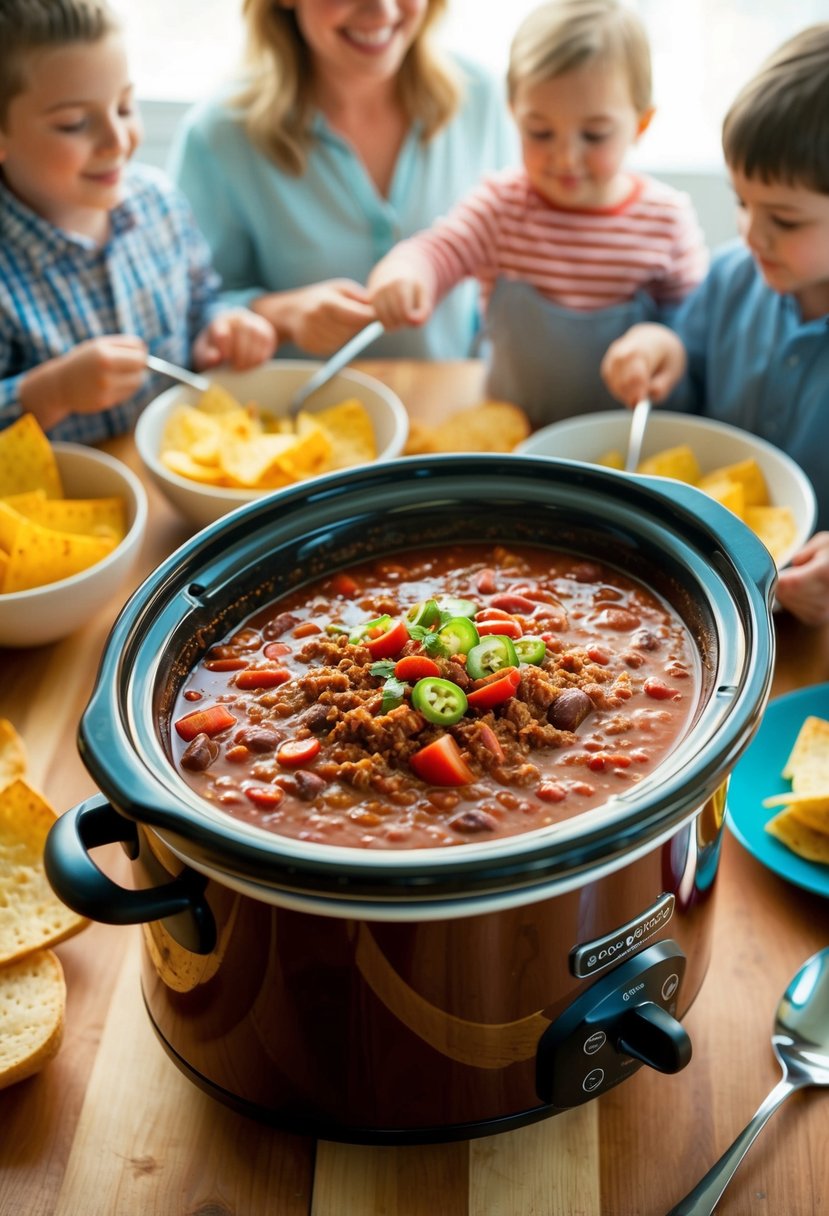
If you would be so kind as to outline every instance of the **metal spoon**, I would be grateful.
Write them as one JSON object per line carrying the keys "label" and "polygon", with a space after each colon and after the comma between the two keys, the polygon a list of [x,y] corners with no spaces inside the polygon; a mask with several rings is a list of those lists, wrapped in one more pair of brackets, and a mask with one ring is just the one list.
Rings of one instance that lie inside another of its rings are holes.
{"label": "metal spoon", "polygon": [[207,378],[153,355],[147,355],[146,364],[149,369],[160,373],[177,380],[201,392],[205,392],[211,383]]}
{"label": "metal spoon", "polygon": [[778,1006],[771,1043],[783,1070],[783,1077],[769,1094],[746,1127],[693,1190],[670,1211],[666,1216],[710,1216],[741,1161],[764,1125],[784,1099],[797,1090],[812,1085],[829,1085],[829,948],[825,948],[806,961],[790,982]]}
{"label": "metal spoon", "polygon": [[311,394],[315,392],[324,385],[363,350],[382,335],[384,328],[381,322],[375,320],[366,326],[347,342],[316,371],[294,394],[287,412],[289,417],[293,417],[300,409]]}
{"label": "metal spoon", "polygon": [[647,397],[636,403],[633,409],[628,441],[628,445],[624,468],[628,472],[635,472],[638,467],[645,430],[651,408],[651,401]]}

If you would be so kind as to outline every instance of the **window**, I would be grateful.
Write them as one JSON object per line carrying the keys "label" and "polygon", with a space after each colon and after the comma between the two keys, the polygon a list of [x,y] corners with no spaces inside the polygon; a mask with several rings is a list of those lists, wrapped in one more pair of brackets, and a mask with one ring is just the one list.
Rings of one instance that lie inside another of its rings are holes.
{"label": "window", "polygon": [[[826,0],[694,0],[631,0],[646,22],[652,41],[657,115],[642,144],[641,163],[671,169],[709,168],[720,165],[719,128],[722,116],[736,90],[775,46],[798,29],[827,18]],[[125,19],[140,98],[184,102],[206,95],[231,76],[242,51],[241,0],[141,0],[140,4],[114,0]],[[535,6],[538,0],[450,0],[449,14],[441,36],[449,47],[480,60],[498,74],[504,73],[510,36],[521,18]],[[487,15],[482,21],[482,3]]]}

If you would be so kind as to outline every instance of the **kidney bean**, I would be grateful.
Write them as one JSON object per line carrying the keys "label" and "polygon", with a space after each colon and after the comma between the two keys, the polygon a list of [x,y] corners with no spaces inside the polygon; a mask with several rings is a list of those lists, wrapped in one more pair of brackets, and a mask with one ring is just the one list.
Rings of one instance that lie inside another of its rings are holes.
{"label": "kidney bean", "polygon": [[326,733],[332,729],[334,722],[328,719],[329,708],[321,704],[314,704],[307,712],[303,714],[300,720],[301,724],[315,733]]}
{"label": "kidney bean", "polygon": [[244,746],[253,752],[262,753],[274,750],[282,740],[283,735],[274,729],[266,726],[257,726],[255,727],[245,727],[236,732],[234,739],[235,743]]}
{"label": "kidney bean", "polygon": [[643,684],[643,690],[647,695],[656,700],[665,700],[674,699],[679,695],[676,690],[669,686],[663,681],[657,677],[648,677]]}
{"label": "kidney bean", "polygon": [[554,727],[560,730],[575,731],[582,722],[593,712],[594,706],[590,698],[583,690],[574,687],[566,689],[556,697],[547,712],[547,719]]}
{"label": "kidney bean", "polygon": [[495,830],[499,824],[489,813],[476,809],[471,809],[461,813],[449,821],[449,826],[455,830],[467,834],[475,834]]}
{"label": "kidney bean", "polygon": [[646,628],[641,628],[636,631],[632,637],[630,644],[637,649],[647,651],[654,651],[660,646],[659,640],[653,632]]}
{"label": "kidney bean", "polygon": [[218,756],[220,749],[219,744],[203,732],[195,736],[182,753],[181,760],[182,766],[192,771],[205,771]]}
{"label": "kidney bean", "polygon": [[325,791],[327,783],[324,779],[316,774],[305,769],[298,769],[289,774],[281,774],[277,779],[278,786],[287,793],[305,802],[311,802],[315,800]]}
{"label": "kidney bean", "polygon": [[586,561],[574,564],[565,576],[568,577],[579,583],[597,583],[604,573],[601,567],[594,563]]}
{"label": "kidney bean", "polygon": [[229,645],[235,649],[248,650],[253,650],[258,649],[261,639],[257,630],[250,628],[246,628],[239,631],[230,638]]}
{"label": "kidney bean", "polygon": [[479,572],[476,582],[476,586],[479,593],[483,595],[491,595],[497,591],[497,586],[494,571],[488,567]]}
{"label": "kidney bean", "polygon": [[621,631],[626,631],[634,629],[640,624],[639,616],[625,608],[611,607],[601,610],[596,622],[598,627]]}
{"label": "kidney bean", "polygon": [[269,640],[278,638],[300,623],[300,619],[291,613],[284,612],[271,619],[264,627],[262,631],[263,636]]}
{"label": "kidney bean", "polygon": [[548,802],[559,802],[564,800],[567,795],[566,789],[559,784],[553,781],[543,781],[538,786],[536,792],[537,796],[542,800]]}
{"label": "kidney bean", "polygon": [[504,593],[502,594],[494,595],[490,601],[490,607],[503,610],[510,613],[519,613],[528,615],[534,612],[537,606],[535,602],[522,594],[512,593]]}

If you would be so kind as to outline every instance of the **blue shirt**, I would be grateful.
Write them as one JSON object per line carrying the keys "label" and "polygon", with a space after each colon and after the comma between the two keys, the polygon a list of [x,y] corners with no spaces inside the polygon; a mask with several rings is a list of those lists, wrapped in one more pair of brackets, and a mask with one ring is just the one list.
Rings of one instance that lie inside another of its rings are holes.
{"label": "blue shirt", "polygon": [[750,253],[740,241],[727,246],[714,258],[708,277],[680,307],[671,324],[686,346],[689,360],[688,378],[671,397],[669,405],[715,418],[754,433],[781,448],[801,466],[813,484],[818,501],[818,529],[829,528],[829,315],[804,322],[795,298],[775,292],[765,284]]}
{"label": "blue shirt", "polygon": [[[315,116],[306,169],[301,176],[290,176],[250,143],[239,116],[221,99],[202,104],[188,115],[171,152],[170,171],[191,201],[200,226],[210,244],[228,302],[246,304],[263,293],[292,290],[332,278],[347,278],[364,284],[373,265],[400,240],[415,233],[449,210],[484,174],[516,161],[517,144],[502,90],[479,68],[464,64],[465,96],[457,115],[425,144],[412,128],[398,157],[388,198],[382,198],[350,144],[332,130],[320,113]],[[424,327],[385,335],[370,348],[372,357],[466,358],[472,351],[478,316],[475,283],[467,282],[451,293]],[[294,358],[304,353],[285,343],[277,354]]]}
{"label": "blue shirt", "polygon": [[[125,200],[111,212],[111,234],[104,245],[60,229],[32,211],[0,182],[0,428],[20,417],[19,388],[24,373],[93,337],[117,333],[139,336],[153,354],[187,366],[193,340],[218,309],[219,279],[211,267],[209,248],[197,228],[186,200],[157,170],[135,165],[127,171]],[[91,443],[129,430],[143,407],[169,383],[150,373],[135,396],[101,413],[69,415],[50,430],[50,438]]]}

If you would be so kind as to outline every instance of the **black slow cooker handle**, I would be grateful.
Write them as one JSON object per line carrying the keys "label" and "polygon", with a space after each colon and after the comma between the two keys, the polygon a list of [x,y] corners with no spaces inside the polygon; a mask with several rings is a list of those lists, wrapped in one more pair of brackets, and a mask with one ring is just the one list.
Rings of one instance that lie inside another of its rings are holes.
{"label": "black slow cooker handle", "polygon": [[139,842],[136,824],[119,813],[102,795],[95,795],[60,816],[49,831],[44,852],[45,871],[50,884],[61,900],[78,914],[103,923],[124,925],[176,918],[175,939],[193,953],[209,954],[216,944],[215,920],[203,893],[208,880],[194,870],[186,869],[172,881],[149,889],[131,890],[121,887],[102,872],[89,855],[89,849],[116,842],[124,844],[133,858],[138,855]]}

